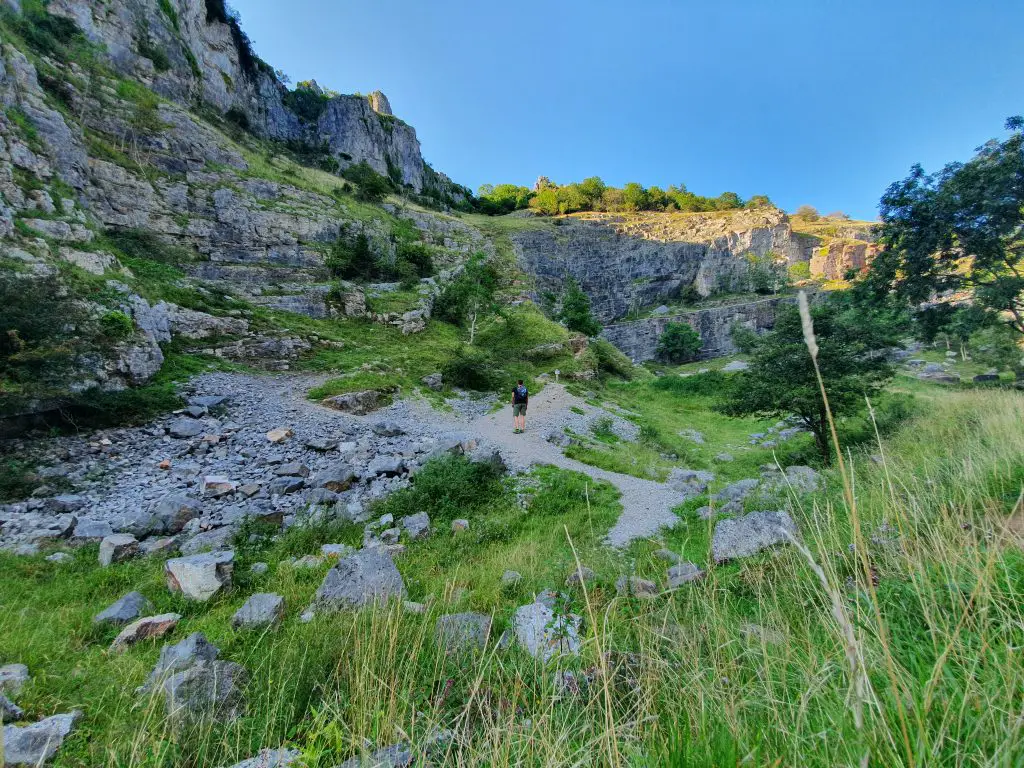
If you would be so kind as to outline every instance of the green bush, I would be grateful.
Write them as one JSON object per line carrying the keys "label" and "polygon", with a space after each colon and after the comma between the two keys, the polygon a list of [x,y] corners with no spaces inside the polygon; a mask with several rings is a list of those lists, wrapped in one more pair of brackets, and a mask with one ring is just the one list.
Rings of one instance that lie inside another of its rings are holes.
{"label": "green bush", "polygon": [[589,337],[596,336],[601,330],[603,326],[592,316],[590,298],[582,291],[578,283],[572,278],[567,278],[561,301],[561,309],[558,317],[570,330],[582,333]]}
{"label": "green bush", "polygon": [[356,185],[357,189],[355,195],[361,201],[374,203],[382,201],[392,190],[392,186],[388,179],[374,171],[365,160],[347,168],[341,173],[342,177]]}
{"label": "green bush", "polygon": [[100,319],[100,329],[104,336],[113,341],[122,340],[130,337],[134,334],[135,328],[133,320],[123,312],[119,310],[116,310],[105,313]]}
{"label": "green bush", "polygon": [[138,42],[138,51],[140,55],[152,61],[155,69],[158,73],[167,72],[171,67],[171,61],[166,51],[154,44],[148,34],[144,34]]}
{"label": "green bush", "polygon": [[595,356],[598,370],[603,373],[627,379],[633,378],[634,368],[632,361],[616,347],[605,339],[596,338],[590,340],[589,345]]}
{"label": "green bush", "polygon": [[447,361],[442,370],[445,382],[454,386],[479,391],[493,391],[499,387],[504,377],[485,352],[479,349],[467,346],[460,349]]}
{"label": "green bush", "polygon": [[2,13],[5,23],[38,54],[61,61],[72,61],[74,49],[88,47],[88,42],[75,23],[70,19],[50,14],[42,0],[23,0],[21,14],[16,14],[4,4]]}
{"label": "green bush", "polygon": [[395,519],[420,512],[427,512],[434,523],[450,521],[455,518],[467,517],[475,511],[484,509],[503,492],[499,472],[491,463],[474,463],[461,456],[445,456],[428,462],[413,478],[412,486],[393,493],[375,507],[374,514],[393,514]]}
{"label": "green bush", "polygon": [[741,353],[748,354],[753,351],[757,343],[759,336],[756,331],[738,321],[732,327],[730,332],[732,341],[736,347]]}
{"label": "green bush", "polygon": [[690,361],[696,358],[702,347],[702,341],[700,336],[688,323],[668,323],[658,342],[657,353],[659,358],[669,363],[678,364]]}

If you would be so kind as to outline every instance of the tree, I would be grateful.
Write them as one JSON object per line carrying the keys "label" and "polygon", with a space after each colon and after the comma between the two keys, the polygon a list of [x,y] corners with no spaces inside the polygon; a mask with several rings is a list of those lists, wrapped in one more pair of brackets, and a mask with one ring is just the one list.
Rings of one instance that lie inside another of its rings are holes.
{"label": "tree", "polygon": [[659,358],[670,363],[679,364],[695,359],[702,346],[701,336],[688,323],[668,323],[658,342],[657,351]]}
{"label": "tree", "polygon": [[873,261],[867,278],[879,300],[892,293],[913,308],[955,292],[972,293],[973,303],[1024,336],[1024,119],[1017,117],[1007,120],[1008,139],[988,141],[968,163],[951,163],[933,175],[915,165],[907,179],[892,184],[881,200],[881,243],[883,248]]}
{"label": "tree", "polygon": [[624,210],[629,211],[640,211],[647,208],[649,201],[647,190],[641,185],[635,182],[630,182],[625,185],[622,190],[622,201]]}
{"label": "tree", "polygon": [[746,201],[745,207],[752,208],[772,205],[770,198],[766,195],[755,195]]}
{"label": "tree", "polygon": [[[795,307],[780,312],[773,331],[758,338],[754,345],[750,368],[736,376],[723,410],[731,415],[794,416],[812,433],[824,464],[831,461],[827,417],[810,354],[805,344],[801,321]],[[865,398],[878,390],[893,374],[884,351],[895,344],[898,326],[887,313],[872,315],[857,307],[845,306],[841,300],[834,300],[811,310],[818,348],[818,362],[833,415],[838,417],[855,413],[865,406]]]}
{"label": "tree", "polygon": [[578,283],[571,277],[566,280],[561,302],[561,310],[557,318],[571,330],[590,336],[596,336],[602,329],[601,324],[593,317],[589,298],[581,289]]}
{"label": "tree", "polygon": [[800,205],[797,209],[794,215],[807,221],[817,221],[820,217],[818,210],[814,207],[810,205]]}
{"label": "tree", "polygon": [[497,310],[498,306],[495,297],[499,282],[498,273],[483,253],[477,253],[468,260],[459,276],[445,287],[435,301],[433,313],[437,318],[468,329],[470,345],[474,342],[479,323],[484,315]]}

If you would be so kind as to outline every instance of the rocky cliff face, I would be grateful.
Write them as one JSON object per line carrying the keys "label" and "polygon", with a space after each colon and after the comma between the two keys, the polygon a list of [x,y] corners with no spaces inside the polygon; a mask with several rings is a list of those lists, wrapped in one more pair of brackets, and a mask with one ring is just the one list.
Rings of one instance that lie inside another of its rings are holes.
{"label": "rocky cliff face", "polygon": [[[387,97],[377,90],[369,98],[342,95],[328,101],[319,120],[307,123],[288,107],[286,88],[279,81],[271,67],[253,55],[237,23],[211,10],[219,4],[205,0],[109,0],[99,3],[88,0],[51,0],[49,12],[73,20],[89,39],[104,47],[107,60],[119,74],[141,82],[166,99],[185,106],[201,104],[248,126],[257,135],[282,141],[303,142],[316,147],[326,144],[342,169],[365,160],[374,169],[419,193],[428,188],[419,142],[412,127],[394,117]],[[443,176],[435,183],[448,192],[455,187]]]}
{"label": "rocky cliff face", "polygon": [[658,341],[669,323],[687,323],[699,333],[702,343],[699,358],[706,359],[734,354],[737,350],[731,336],[732,329],[738,324],[759,333],[771,330],[774,325],[777,312],[780,306],[796,303],[793,297],[777,297],[759,301],[722,306],[631,321],[616,322],[606,326],[601,335],[630,357],[636,364],[656,359]]}
{"label": "rocky cliff face", "polygon": [[[273,145],[245,137],[240,145],[175,99],[159,101],[117,73],[131,73],[171,97],[189,94],[202,83],[190,79],[192,71],[156,73],[127,42],[136,41],[138,14],[152,13],[156,3],[127,0],[100,5],[53,0],[54,10],[75,14],[76,22],[96,40],[104,40],[114,73],[102,66],[87,72],[79,63],[16,48],[0,29],[0,286],[6,295],[53,289],[82,323],[71,342],[75,352],[58,379],[46,380],[43,394],[21,394],[13,405],[0,391],[0,412],[30,414],[60,406],[67,396],[94,388],[110,391],[145,383],[165,361],[161,347],[174,337],[197,340],[196,347],[251,364],[282,368],[311,345],[307,340],[250,326],[250,304],[321,316],[329,315],[326,256],[337,246],[365,236],[375,257],[394,259],[399,237],[418,239],[442,271],[456,266],[466,254],[489,248],[480,234],[454,217],[387,206],[368,208],[342,193],[342,180],[275,155]],[[357,115],[346,122],[369,123],[374,141],[339,145],[355,151],[376,152],[375,140],[396,157],[403,142],[419,151],[412,128],[371,110],[367,100],[344,96],[326,110],[326,116]],[[141,247],[157,251],[177,247],[167,270],[181,276],[161,288],[148,276],[132,272],[108,242],[125,232],[156,236]],[[373,318],[413,332],[423,327],[434,285],[426,284],[423,304],[412,312]],[[339,313],[367,312],[358,288],[339,296]],[[413,181],[424,177],[414,152],[404,160]],[[103,319],[119,328],[116,340],[103,336]],[[178,25],[189,28],[183,11],[196,7],[182,2]],[[386,166],[390,155],[377,153],[369,158]],[[168,291],[186,306],[159,300]],[[204,55],[213,57],[217,47],[211,44]],[[336,141],[355,141],[338,133]]]}
{"label": "rocky cliff face", "polygon": [[763,257],[770,253],[792,264],[808,257],[794,236],[785,213],[770,207],[719,214],[583,214],[556,220],[554,225],[519,231],[511,237],[522,269],[536,277],[536,293],[560,292],[567,277],[575,279],[590,298],[595,316],[606,324],[646,307],[669,302],[690,290],[701,296],[740,288],[750,270],[749,256]]}

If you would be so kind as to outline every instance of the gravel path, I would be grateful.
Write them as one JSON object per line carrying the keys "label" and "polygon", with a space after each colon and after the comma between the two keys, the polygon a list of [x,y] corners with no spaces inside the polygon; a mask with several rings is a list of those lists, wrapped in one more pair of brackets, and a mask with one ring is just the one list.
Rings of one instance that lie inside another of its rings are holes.
{"label": "gravel path", "polygon": [[[686,499],[684,495],[666,484],[600,469],[565,456],[560,448],[546,439],[553,432],[561,433],[567,425],[579,431],[587,420],[603,412],[571,394],[561,384],[549,384],[538,394],[531,396],[527,416],[527,428],[524,434],[513,434],[510,408],[476,417],[461,418],[458,412],[440,414],[423,401],[401,401],[385,411],[387,417],[406,424],[408,420],[434,425],[439,431],[467,433],[477,438],[481,444],[498,448],[510,469],[524,471],[534,465],[547,464],[588,475],[597,480],[607,481],[620,491],[623,512],[606,539],[611,546],[622,547],[637,539],[652,536],[662,527],[674,525],[679,520],[672,510]],[[573,407],[585,411],[583,416],[574,412]],[[379,412],[365,418],[381,418]]]}

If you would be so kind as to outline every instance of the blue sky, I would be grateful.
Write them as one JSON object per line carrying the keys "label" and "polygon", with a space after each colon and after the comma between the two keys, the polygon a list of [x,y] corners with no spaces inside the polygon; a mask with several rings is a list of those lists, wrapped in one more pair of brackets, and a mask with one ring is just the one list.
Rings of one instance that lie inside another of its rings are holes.
{"label": "blue sky", "polygon": [[541,173],[562,184],[596,174],[612,185],[638,180],[646,186],[684,183],[697,194],[766,194],[787,211],[807,202],[826,212],[841,210],[860,218],[875,218],[881,192],[918,161],[931,171],[950,160],[967,159],[984,140],[1001,135],[1006,116],[1024,113],[1024,3],[1019,0],[760,1],[602,0],[510,3],[462,0],[232,0],[260,56],[298,81],[310,78],[342,92],[384,90],[398,116],[415,126],[428,162],[474,190],[484,182],[531,184]]}

